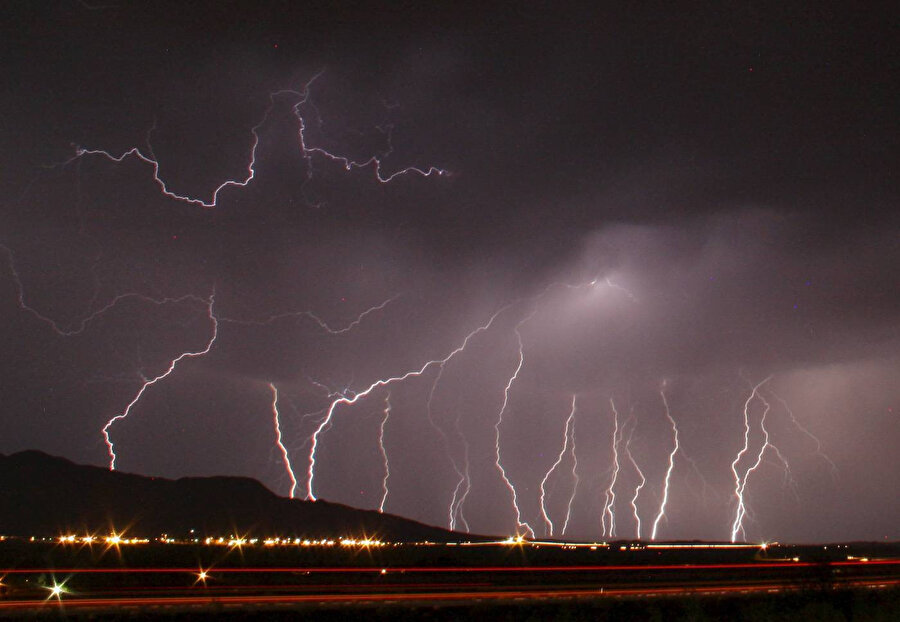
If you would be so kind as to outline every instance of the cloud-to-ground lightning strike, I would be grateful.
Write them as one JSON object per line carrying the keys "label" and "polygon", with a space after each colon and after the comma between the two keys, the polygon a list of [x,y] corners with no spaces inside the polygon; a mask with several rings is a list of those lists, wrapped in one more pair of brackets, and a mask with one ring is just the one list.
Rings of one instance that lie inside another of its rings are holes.
{"label": "cloud-to-ground lightning strike", "polygon": [[577,491],[580,479],[577,470],[578,465],[577,460],[575,440],[575,423],[574,416],[576,409],[577,394],[573,394],[572,405],[572,413],[573,417],[571,426],[569,431],[570,435],[570,440],[572,463],[572,471],[573,485],[571,494],[568,502],[566,515],[561,533],[565,536],[568,527],[572,511],[573,504]]}
{"label": "cloud-to-ground lightning strike", "polygon": [[[306,123],[301,108],[310,101],[310,90],[313,84],[324,72],[319,72],[308,81],[301,90],[286,89],[273,92],[269,95],[270,102],[259,122],[251,128],[250,154],[249,161],[245,169],[246,173],[242,179],[233,179],[224,181],[214,189],[207,200],[172,191],[161,175],[161,164],[152,152],[152,148],[148,148],[146,153],[139,147],[133,147],[117,156],[106,150],[77,147],[75,156],[65,163],[88,156],[99,156],[115,163],[120,163],[129,158],[134,157],[152,167],[154,181],[163,195],[175,200],[206,208],[216,208],[221,192],[228,188],[244,188],[256,177],[256,161],[259,142],[259,131],[268,119],[279,97],[290,96],[297,98],[292,107],[292,111],[299,125],[297,133],[299,146],[302,156],[310,166],[313,155],[318,155],[340,164],[348,171],[355,168],[372,168],[379,183],[387,183],[401,176],[412,174],[428,177],[434,175],[446,175],[447,171],[433,166],[422,168],[412,166],[404,168],[389,174],[383,172],[383,157],[373,156],[363,161],[356,161],[348,157],[332,153],[320,147],[308,146],[306,139]],[[311,174],[311,168],[307,173],[308,178]]]}
{"label": "cloud-to-ground lightning strike", "polygon": [[403,373],[399,375],[377,380],[365,389],[350,396],[345,395],[337,397],[327,407],[325,416],[311,437],[311,446],[308,459],[306,499],[315,501],[314,482],[317,449],[320,435],[330,425],[336,408],[340,405],[353,405],[379,387],[385,387],[412,377],[419,377],[430,368],[444,364],[466,348],[471,339],[476,335],[489,329],[500,314],[507,310],[513,302],[502,307],[493,314],[487,322],[467,334],[462,343],[443,358],[430,360],[418,368]]}
{"label": "cloud-to-ground lightning strike", "polygon": [[517,324],[514,330],[518,346],[518,361],[515,369],[504,388],[504,397],[494,425],[495,433],[495,464],[501,476],[503,482],[510,492],[513,506],[516,516],[516,526],[517,534],[523,526],[529,535],[534,537],[534,532],[530,525],[522,520],[521,513],[518,503],[517,493],[515,487],[509,479],[501,461],[500,448],[500,428],[503,422],[503,417],[508,405],[510,389],[517,378],[524,364],[524,344],[520,330],[522,325],[532,317],[533,313]]}
{"label": "cloud-to-ground lightning strike", "polygon": [[[760,430],[763,436],[763,442],[753,464],[745,470],[743,476],[737,477],[735,493],[738,502],[735,512],[735,517],[732,525],[731,538],[734,543],[739,533],[746,537],[743,522],[748,513],[746,501],[746,488],[750,475],[761,465],[766,450],[770,448],[783,466],[785,474],[785,485],[790,486],[796,496],[795,485],[790,470],[789,464],[786,458],[777,446],[772,443],[770,433],[766,425],[767,418],[771,409],[771,404],[762,394],[760,387],[771,379],[771,375],[754,387],[753,391],[745,404],[745,415],[749,416],[749,405],[754,396],[763,403],[763,412],[760,418]],[[732,466],[732,471],[737,474],[737,460]],[[745,433],[749,436],[749,432]]]}
{"label": "cloud-to-ground lightning strike", "polygon": [[625,444],[625,450],[626,456],[641,481],[635,486],[634,493],[631,499],[631,505],[636,527],[636,538],[640,541],[641,535],[641,522],[637,505],[637,501],[641,490],[646,483],[646,477],[638,465],[631,451],[631,444],[636,424],[634,424],[631,429]]}
{"label": "cloud-to-ground lightning strike", "polygon": [[384,443],[385,435],[385,428],[389,418],[391,411],[390,392],[388,391],[385,396],[383,412],[379,427],[378,444],[383,463],[384,475],[382,482],[382,496],[379,507],[379,511],[383,513],[386,501],[389,493],[388,482],[390,475],[389,461]]}
{"label": "cloud-to-ground lightning strike", "polygon": [[750,416],[749,412],[750,406],[754,398],[759,396],[759,392],[761,387],[771,380],[771,376],[768,376],[752,388],[751,392],[744,404],[743,410],[744,428],[744,443],[731,464],[731,469],[734,477],[735,485],[734,493],[737,501],[734,520],[732,525],[731,534],[731,541],[735,543],[738,533],[742,531],[742,521],[746,511],[743,493],[743,479],[738,471],[737,466],[744,454],[749,451],[750,435]]}
{"label": "cloud-to-ground lightning strike", "polygon": [[146,379],[137,393],[122,412],[108,420],[101,431],[108,450],[110,470],[115,470],[116,461],[117,457],[108,431],[115,422],[127,418],[147,389],[170,375],[181,361],[187,358],[197,358],[209,353],[218,335],[218,320],[213,309],[215,297],[214,292],[207,301],[207,313],[212,325],[212,335],[203,349],[194,351],[187,351],[172,360],[164,372],[150,379]]}
{"label": "cloud-to-ground lightning strike", "polygon": [[458,499],[459,491],[466,479],[466,477],[459,467],[450,449],[449,440],[446,433],[437,423],[434,418],[432,407],[434,396],[445,368],[443,364],[439,366],[439,368],[431,387],[426,404],[426,414],[430,425],[438,434],[451,465],[458,478],[457,483],[453,490],[448,508],[448,526],[451,530],[455,530],[456,520],[455,516]]}
{"label": "cloud-to-ground lightning strike", "polygon": [[663,494],[657,515],[654,521],[651,532],[651,540],[655,540],[659,523],[665,515],[665,510],[668,500],[670,480],[674,465],[674,459],[679,450],[679,433],[676,423],[671,414],[668,402],[665,393],[666,382],[664,381],[660,390],[660,394],[665,410],[665,414],[671,425],[673,434],[673,447],[668,459],[668,465],[664,481]]}
{"label": "cloud-to-ground lightning strike", "polygon": [[[456,529],[457,522],[461,523],[467,532],[469,531],[469,526],[463,511],[463,507],[472,487],[471,481],[469,457],[469,444],[462,432],[460,428],[461,411],[457,411],[457,416],[454,422],[454,430],[463,447],[463,470],[462,477],[459,481],[454,491],[454,497],[456,501],[455,509],[452,505],[450,511],[452,524],[451,529]],[[459,488],[464,485],[463,492],[459,494]]]}
{"label": "cloud-to-ground lightning strike", "polygon": [[545,531],[547,536],[553,536],[554,526],[548,514],[545,501],[546,497],[546,484],[551,475],[561,463],[565,455],[569,450],[569,446],[572,426],[575,412],[575,398],[573,395],[572,406],[570,412],[565,422],[563,444],[559,454],[556,460],[547,471],[540,484],[540,507],[541,515],[545,524]]}
{"label": "cloud-to-ground lightning strike", "polygon": [[268,385],[272,393],[272,402],[271,406],[273,417],[273,424],[276,437],[275,442],[281,453],[285,469],[291,483],[289,491],[289,498],[294,499],[297,485],[297,480],[294,473],[287,448],[283,443],[282,432],[280,422],[280,414],[278,408],[278,391],[274,383],[270,382]]}
{"label": "cloud-to-ground lightning strike", "polygon": [[[605,492],[605,500],[603,510],[601,516],[601,525],[604,536],[615,537],[615,516],[614,512],[615,496],[615,487],[620,469],[619,456],[619,448],[622,438],[620,431],[619,420],[619,415],[612,396],[609,401],[613,413],[614,423],[614,429],[612,439],[613,466],[611,479],[608,487]],[[609,521],[607,525],[607,517]]]}

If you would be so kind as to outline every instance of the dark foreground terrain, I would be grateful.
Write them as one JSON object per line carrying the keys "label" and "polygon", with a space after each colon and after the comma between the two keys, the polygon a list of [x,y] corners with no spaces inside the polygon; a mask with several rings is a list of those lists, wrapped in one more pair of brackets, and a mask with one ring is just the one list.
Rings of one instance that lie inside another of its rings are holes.
{"label": "dark foreground terrain", "polygon": [[232,546],[151,543],[125,546],[8,539],[0,543],[0,617],[64,616],[88,619],[111,619],[135,617],[273,619],[301,616],[318,620],[343,619],[362,614],[368,619],[475,619],[800,620],[900,620],[900,551],[897,546],[865,544],[794,547],[778,545],[737,549],[616,543],[609,546],[574,548],[524,542],[462,545],[337,545],[318,547],[246,545]]}

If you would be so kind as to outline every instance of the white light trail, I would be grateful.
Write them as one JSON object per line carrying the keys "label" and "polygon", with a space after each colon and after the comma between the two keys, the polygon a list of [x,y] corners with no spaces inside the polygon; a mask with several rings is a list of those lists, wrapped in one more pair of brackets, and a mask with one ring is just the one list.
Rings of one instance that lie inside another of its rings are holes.
{"label": "white light trail", "polygon": [[[602,513],[601,520],[603,536],[615,537],[615,516],[614,512],[615,496],[615,488],[620,468],[618,448],[621,442],[621,438],[619,422],[619,414],[616,408],[613,398],[609,399],[614,418],[614,426],[612,447],[613,457],[613,466],[611,480],[609,485],[605,492],[605,501]],[[609,521],[607,526],[607,516]]]}

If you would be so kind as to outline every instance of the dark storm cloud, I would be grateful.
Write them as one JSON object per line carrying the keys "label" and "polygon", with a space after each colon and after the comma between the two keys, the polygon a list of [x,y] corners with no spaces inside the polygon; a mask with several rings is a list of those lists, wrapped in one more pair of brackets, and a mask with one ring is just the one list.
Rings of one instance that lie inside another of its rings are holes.
{"label": "dark storm cloud", "polygon": [[[649,479],[642,506],[646,522],[658,504],[670,437],[659,394],[663,379],[691,462],[677,463],[666,537],[727,537],[733,510],[729,465],[741,443],[741,409],[753,383],[771,374],[772,428],[794,467],[804,504],[820,519],[797,525],[798,502],[780,488],[782,473],[768,462],[753,489],[752,536],[803,539],[896,536],[896,528],[871,512],[858,521],[841,507],[877,508],[885,496],[870,481],[896,471],[900,286],[897,207],[896,49],[874,11],[840,15],[808,7],[672,10],[518,6],[516,13],[462,8],[361,7],[318,10],[290,3],[117,6],[100,12],[65,3],[17,7],[2,43],[10,87],[2,93],[0,241],[12,251],[12,264],[0,248],[0,319],[4,321],[1,452],[37,447],[101,465],[107,455],[98,430],[131,400],[145,377],[161,373],[179,353],[203,349],[213,329],[202,300],[214,293],[219,335],[208,356],[187,361],[143,398],[136,416],[112,428],[124,469],[167,475],[234,473],[253,475],[284,493],[285,471],[273,447],[270,381],[280,386],[286,435],[301,480],[312,432],[331,391],[357,391],[445,356],[501,308],[495,322],[442,370],[390,386],[392,489],[387,509],[443,525],[464,454],[474,476],[466,513],[475,530],[508,532],[513,514],[495,464],[495,426],[506,387],[519,362],[516,327],[522,336],[524,365],[510,392],[500,450],[529,522],[539,524],[538,485],[557,454],[573,394],[578,394],[577,430],[583,481],[573,515],[573,535],[597,537],[603,491],[610,475],[611,397],[636,426],[633,448]],[[371,508],[380,494],[380,459],[373,438],[388,391],[380,389],[354,407],[340,406],[321,446],[318,490],[323,497]],[[309,144],[361,159],[382,153],[387,173],[412,165],[446,167],[450,175],[379,184],[370,168],[348,172],[338,163],[301,154],[291,94],[324,68],[301,111]],[[252,184],[223,191],[214,210],[163,198],[146,162],[85,157],[61,166],[77,145],[119,153],[149,144],[171,191],[207,200],[223,180],[244,178],[252,135],[265,111]],[[70,331],[116,296],[130,291],[158,298],[190,295],[201,298],[159,305],[128,298],[66,338],[52,330]],[[774,395],[784,398],[840,467],[841,479],[830,480],[828,464]],[[556,518],[568,495],[564,477],[549,492]],[[373,308],[351,331],[329,334],[312,315],[339,331]]]}

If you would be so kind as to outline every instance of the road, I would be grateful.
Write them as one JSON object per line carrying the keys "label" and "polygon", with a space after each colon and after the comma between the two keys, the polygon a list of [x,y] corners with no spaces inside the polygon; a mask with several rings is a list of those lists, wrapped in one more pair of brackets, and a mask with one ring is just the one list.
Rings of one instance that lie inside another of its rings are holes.
{"label": "road", "polygon": [[718,564],[588,566],[546,566],[343,568],[304,567],[298,568],[117,568],[57,569],[41,568],[0,570],[5,593],[0,599],[0,613],[23,613],[60,609],[90,612],[134,608],[189,610],[196,607],[310,607],[328,605],[424,604],[531,601],[728,594],[775,593],[807,589],[900,588],[900,560],[851,561],[823,563],[803,562],[773,562]]}

